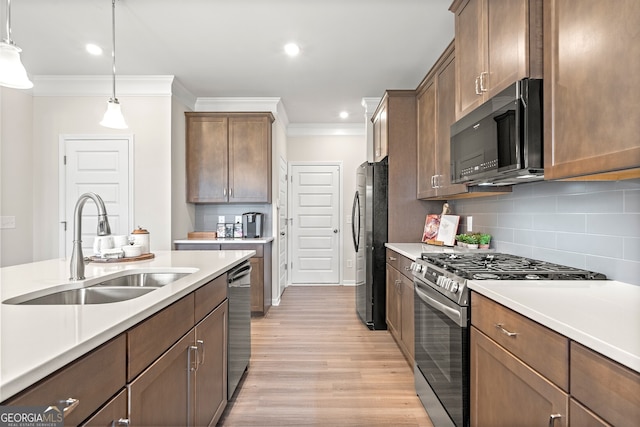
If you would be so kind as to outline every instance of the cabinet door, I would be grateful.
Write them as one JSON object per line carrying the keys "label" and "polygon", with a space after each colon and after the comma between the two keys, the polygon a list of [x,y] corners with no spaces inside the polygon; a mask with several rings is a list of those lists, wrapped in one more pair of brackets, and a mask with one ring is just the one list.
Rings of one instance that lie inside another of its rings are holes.
{"label": "cabinet door", "polygon": [[253,312],[264,313],[265,308],[264,297],[265,299],[264,284],[264,271],[263,258],[251,257],[250,262],[252,269],[250,278],[251,282],[251,311]]}
{"label": "cabinet door", "polygon": [[[614,3],[595,0],[572,1],[568,0],[550,0],[544,4],[544,114],[545,118],[544,141],[545,179],[556,179],[636,168],[630,177],[639,176],[640,158],[640,120],[627,114],[636,114],[640,106],[638,95],[639,82],[636,71],[640,69],[640,45],[638,31],[640,20],[640,3],[636,0],[621,0]],[[618,179],[613,173],[611,178]]]}
{"label": "cabinet door", "polygon": [[266,116],[229,117],[229,202],[256,203],[271,203],[271,119]]}
{"label": "cabinet door", "polygon": [[195,342],[195,331],[191,330],[129,385],[130,407],[130,420],[132,426],[186,426],[193,424],[193,393],[195,353],[191,349]]}
{"label": "cabinet door", "polygon": [[198,358],[196,374],[195,411],[195,426],[204,426],[215,425],[222,414],[227,402],[227,336],[228,314],[228,301],[225,301],[196,326],[196,345],[198,349]]}
{"label": "cabinet door", "polygon": [[399,276],[399,272],[387,264],[386,267],[386,289],[387,293],[386,298],[386,320],[388,328],[392,334],[398,341],[401,340],[401,320],[400,318],[401,302],[398,289],[401,283]]}
{"label": "cabinet door", "polygon": [[193,391],[195,354],[191,349],[195,342],[195,332],[191,330],[129,385],[130,412],[129,417],[132,426],[191,425],[193,418]]}
{"label": "cabinet door", "polygon": [[192,116],[187,114],[186,119],[186,155],[187,201],[195,203],[202,202],[227,202],[228,177],[228,119],[223,116],[212,116],[196,115]]}
{"label": "cabinet door", "polygon": [[377,162],[383,160],[388,154],[388,132],[387,109],[387,105],[383,103],[374,119],[374,161]]}
{"label": "cabinet door", "polygon": [[480,88],[480,76],[484,69],[484,43],[482,23],[483,0],[468,0],[461,3],[455,11],[455,40],[456,62],[456,119],[461,118],[481,104],[484,98]]}
{"label": "cabinet door", "polygon": [[436,108],[436,89],[435,80],[432,79],[417,96],[417,198],[423,199],[435,196],[437,192],[433,181],[436,174],[435,154],[436,138],[435,126]]}
{"label": "cabinet door", "polygon": [[450,142],[450,127],[455,121],[455,65],[454,54],[451,54],[442,65],[439,69],[436,75],[436,141],[435,156],[437,180],[437,195],[440,197],[453,195],[467,192],[467,187],[463,184],[452,184],[451,179]]}
{"label": "cabinet door", "polygon": [[124,389],[89,419],[84,422],[81,426],[84,427],[109,427],[128,426],[128,412],[127,405],[128,401],[127,394],[127,390]]}
{"label": "cabinet door", "polygon": [[401,308],[401,327],[402,339],[405,349],[405,353],[408,357],[411,366],[413,366],[415,358],[415,351],[414,308],[414,285],[412,280],[402,274],[399,274],[401,282],[400,288]]}
{"label": "cabinet door", "polygon": [[[476,427],[491,426],[543,426],[566,427],[568,423],[568,395],[510,353],[485,336],[474,327],[471,327],[471,392],[471,425]],[[550,424],[551,415],[562,416]]]}

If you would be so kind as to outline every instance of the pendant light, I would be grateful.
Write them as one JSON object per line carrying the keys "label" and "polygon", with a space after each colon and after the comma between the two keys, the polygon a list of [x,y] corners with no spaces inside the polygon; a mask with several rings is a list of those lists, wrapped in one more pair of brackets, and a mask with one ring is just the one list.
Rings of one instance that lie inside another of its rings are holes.
{"label": "pendant light", "polygon": [[18,89],[29,89],[33,87],[33,83],[29,79],[20,58],[21,49],[15,44],[11,38],[11,0],[7,0],[6,29],[6,38],[0,42],[0,86]]}
{"label": "pendant light", "polygon": [[116,129],[125,129],[128,127],[121,112],[120,104],[116,96],[116,80],[115,45],[115,0],[112,0],[112,48],[113,46],[112,55],[112,96],[108,102],[107,109],[101,122],[100,123],[102,126]]}

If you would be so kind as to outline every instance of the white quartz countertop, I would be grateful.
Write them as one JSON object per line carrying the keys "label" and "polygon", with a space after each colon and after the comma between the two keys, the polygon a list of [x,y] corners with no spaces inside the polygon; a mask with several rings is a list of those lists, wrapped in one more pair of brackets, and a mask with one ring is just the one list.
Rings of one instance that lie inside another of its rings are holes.
{"label": "white quartz countertop", "polygon": [[225,238],[215,239],[184,239],[174,240],[174,244],[222,244],[220,245],[229,244],[266,244],[271,242],[275,239],[272,237],[263,237],[261,238],[237,238],[233,239],[231,238],[223,239]]}
{"label": "white quartz countertop", "polygon": [[191,274],[137,298],[115,303],[78,305],[22,305],[0,304],[0,402],[8,398],[119,334],[196,289],[255,254],[254,250],[235,250],[231,251],[164,251],[155,253],[155,258],[145,261],[110,263],[93,262],[86,265],[86,280],[74,282],[69,281],[69,259],[58,259],[7,267],[0,269],[0,300],[4,301],[10,298],[28,293],[47,293],[52,289],[62,290],[71,287],[82,287],[96,283],[106,278],[119,276],[127,272],[187,272]]}
{"label": "white quartz countertop", "polygon": [[640,373],[640,286],[610,280],[600,281],[468,281],[469,288],[543,325]]}

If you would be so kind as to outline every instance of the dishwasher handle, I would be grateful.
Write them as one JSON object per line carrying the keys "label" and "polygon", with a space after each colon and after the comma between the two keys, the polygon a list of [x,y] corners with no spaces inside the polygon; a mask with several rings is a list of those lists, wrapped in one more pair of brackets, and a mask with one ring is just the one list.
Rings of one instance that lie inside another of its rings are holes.
{"label": "dishwasher handle", "polygon": [[228,282],[230,286],[234,283],[240,281],[243,277],[250,276],[252,268],[250,264],[248,262],[242,266],[228,273]]}

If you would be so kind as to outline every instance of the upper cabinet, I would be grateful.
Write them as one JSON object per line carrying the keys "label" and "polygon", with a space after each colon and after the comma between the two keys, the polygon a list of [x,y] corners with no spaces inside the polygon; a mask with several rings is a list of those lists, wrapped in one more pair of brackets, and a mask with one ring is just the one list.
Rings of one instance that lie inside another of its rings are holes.
{"label": "upper cabinet", "polygon": [[455,0],[449,9],[455,14],[456,87],[455,92],[455,118],[459,119],[498,93],[517,80],[525,77],[542,78],[542,0]]}
{"label": "upper cabinet", "polygon": [[544,6],[544,51],[545,179],[558,179],[584,176],[584,179],[622,179],[640,176],[640,121],[637,116],[640,107],[637,72],[640,68],[640,3],[636,0],[622,0],[615,2],[603,2],[599,0],[549,0]]}
{"label": "upper cabinet", "polygon": [[271,203],[271,126],[274,120],[272,113],[230,113],[186,112],[186,151],[187,201],[194,203]]}
{"label": "upper cabinet", "polygon": [[387,102],[385,99],[379,106],[372,119],[374,127],[373,137],[374,145],[374,162],[378,162],[388,155],[388,147],[389,133],[387,121]]}

